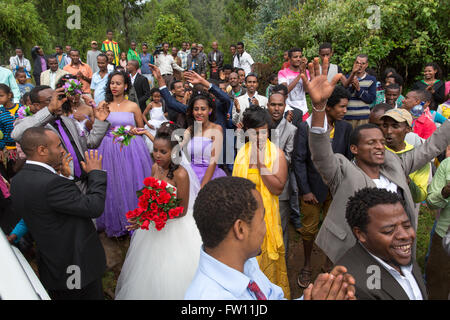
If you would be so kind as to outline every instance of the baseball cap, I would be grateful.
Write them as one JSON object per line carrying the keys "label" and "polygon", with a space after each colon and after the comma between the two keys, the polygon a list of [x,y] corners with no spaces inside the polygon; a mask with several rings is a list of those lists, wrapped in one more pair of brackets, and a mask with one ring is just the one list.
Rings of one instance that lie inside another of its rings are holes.
{"label": "baseball cap", "polygon": [[392,109],[387,111],[380,119],[384,118],[385,117],[389,117],[393,119],[398,122],[407,122],[407,123],[411,128],[413,120],[411,115],[410,112],[405,109],[399,108],[396,109]]}
{"label": "baseball cap", "polygon": [[97,44],[97,41],[93,40],[95,41],[91,41],[91,44]]}

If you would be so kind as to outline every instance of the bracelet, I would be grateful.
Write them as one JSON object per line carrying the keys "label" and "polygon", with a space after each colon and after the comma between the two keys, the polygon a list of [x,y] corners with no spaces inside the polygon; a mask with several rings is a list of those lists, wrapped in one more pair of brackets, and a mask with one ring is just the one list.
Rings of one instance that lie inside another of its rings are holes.
{"label": "bracelet", "polygon": [[325,103],[323,108],[322,109],[318,109],[313,105],[312,109],[317,112],[324,112],[326,108],[327,104],[326,106],[326,103]]}

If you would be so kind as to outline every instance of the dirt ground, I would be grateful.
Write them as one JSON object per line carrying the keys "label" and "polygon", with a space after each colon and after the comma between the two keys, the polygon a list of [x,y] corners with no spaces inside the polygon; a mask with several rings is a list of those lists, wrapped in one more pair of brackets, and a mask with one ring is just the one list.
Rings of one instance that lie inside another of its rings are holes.
{"label": "dirt ground", "polygon": [[[113,238],[107,238],[104,233],[100,233],[100,238],[104,246],[107,258],[107,271],[103,279],[104,290],[106,299],[114,299],[114,295],[116,284],[128,248],[130,239],[127,237],[121,239]],[[300,235],[290,223],[289,225],[289,246],[287,266],[291,295],[292,299],[298,298],[302,295],[303,291],[297,284],[297,275],[303,265],[303,247]],[[312,256],[312,260],[313,280],[321,271],[321,267],[325,260],[325,256],[320,249],[314,246]]]}

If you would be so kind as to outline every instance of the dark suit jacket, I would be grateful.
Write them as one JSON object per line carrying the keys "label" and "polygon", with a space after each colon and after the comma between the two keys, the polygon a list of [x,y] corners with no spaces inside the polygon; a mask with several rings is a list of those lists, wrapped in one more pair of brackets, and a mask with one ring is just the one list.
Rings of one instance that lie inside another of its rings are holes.
{"label": "dark suit jacket", "polygon": [[[306,122],[302,122],[299,126],[294,141],[294,151],[292,156],[292,160],[294,171],[299,189],[300,194],[303,195],[312,192],[320,203],[323,203],[326,199],[328,192],[328,186],[324,183],[311,158],[311,154],[309,146],[309,127]],[[352,156],[349,147],[349,140],[352,130],[352,126],[344,120],[340,121],[336,121],[334,138],[332,144],[333,152],[342,154],[350,160]]]}
{"label": "dark suit jacket", "polygon": [[22,170],[16,174],[11,183],[11,195],[13,208],[24,220],[31,234],[36,242],[38,253],[38,263],[40,279],[47,290],[67,290],[67,280],[74,272],[68,272],[68,266],[79,266],[81,275],[81,288],[102,277],[106,267],[105,253],[92,220],[99,217],[103,213],[106,195],[106,172],[98,170],[91,171],[88,175],[87,192],[83,194],[74,182],[62,177],[39,165],[26,164]]}
{"label": "dark suit jacket", "polygon": [[[33,75],[35,75],[35,80],[39,79],[38,81],[40,81],[40,74],[42,73],[42,68],[41,61],[40,57],[37,52],[37,48],[33,48],[31,54],[32,54],[33,64]],[[48,67],[48,56],[44,56]]]}
{"label": "dark suit jacket", "polygon": [[142,112],[146,109],[147,104],[146,103],[147,101],[150,97],[150,87],[148,81],[149,80],[140,74],[138,73],[137,72],[136,77],[134,83],[134,87],[136,92],[139,103],[138,103]]}
{"label": "dark suit jacket", "polygon": [[[366,251],[358,241],[353,248],[348,250],[340,260],[335,264],[347,267],[347,272],[355,278],[356,296],[358,300],[409,300],[408,296],[401,286],[389,272],[375,259]],[[422,294],[424,301],[428,298],[425,285],[422,277],[420,268],[415,260],[414,262],[412,272]],[[373,278],[375,274],[371,266],[378,266],[380,271],[380,283],[381,287],[376,289],[368,289],[368,283],[374,285]]]}
{"label": "dark suit jacket", "polygon": [[[217,65],[219,69],[223,67],[224,55],[221,51],[218,50],[216,54],[216,59]],[[212,63],[214,55],[214,51],[212,51],[208,53],[207,60],[209,67],[211,68]]]}

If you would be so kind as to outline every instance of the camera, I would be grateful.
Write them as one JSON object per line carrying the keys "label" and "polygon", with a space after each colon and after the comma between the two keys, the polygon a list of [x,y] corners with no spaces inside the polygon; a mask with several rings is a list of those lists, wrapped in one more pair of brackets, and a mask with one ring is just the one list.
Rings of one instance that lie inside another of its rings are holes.
{"label": "camera", "polygon": [[163,46],[161,44],[156,46],[155,45],[155,50],[153,54],[153,56],[156,56],[160,54],[163,50]]}

